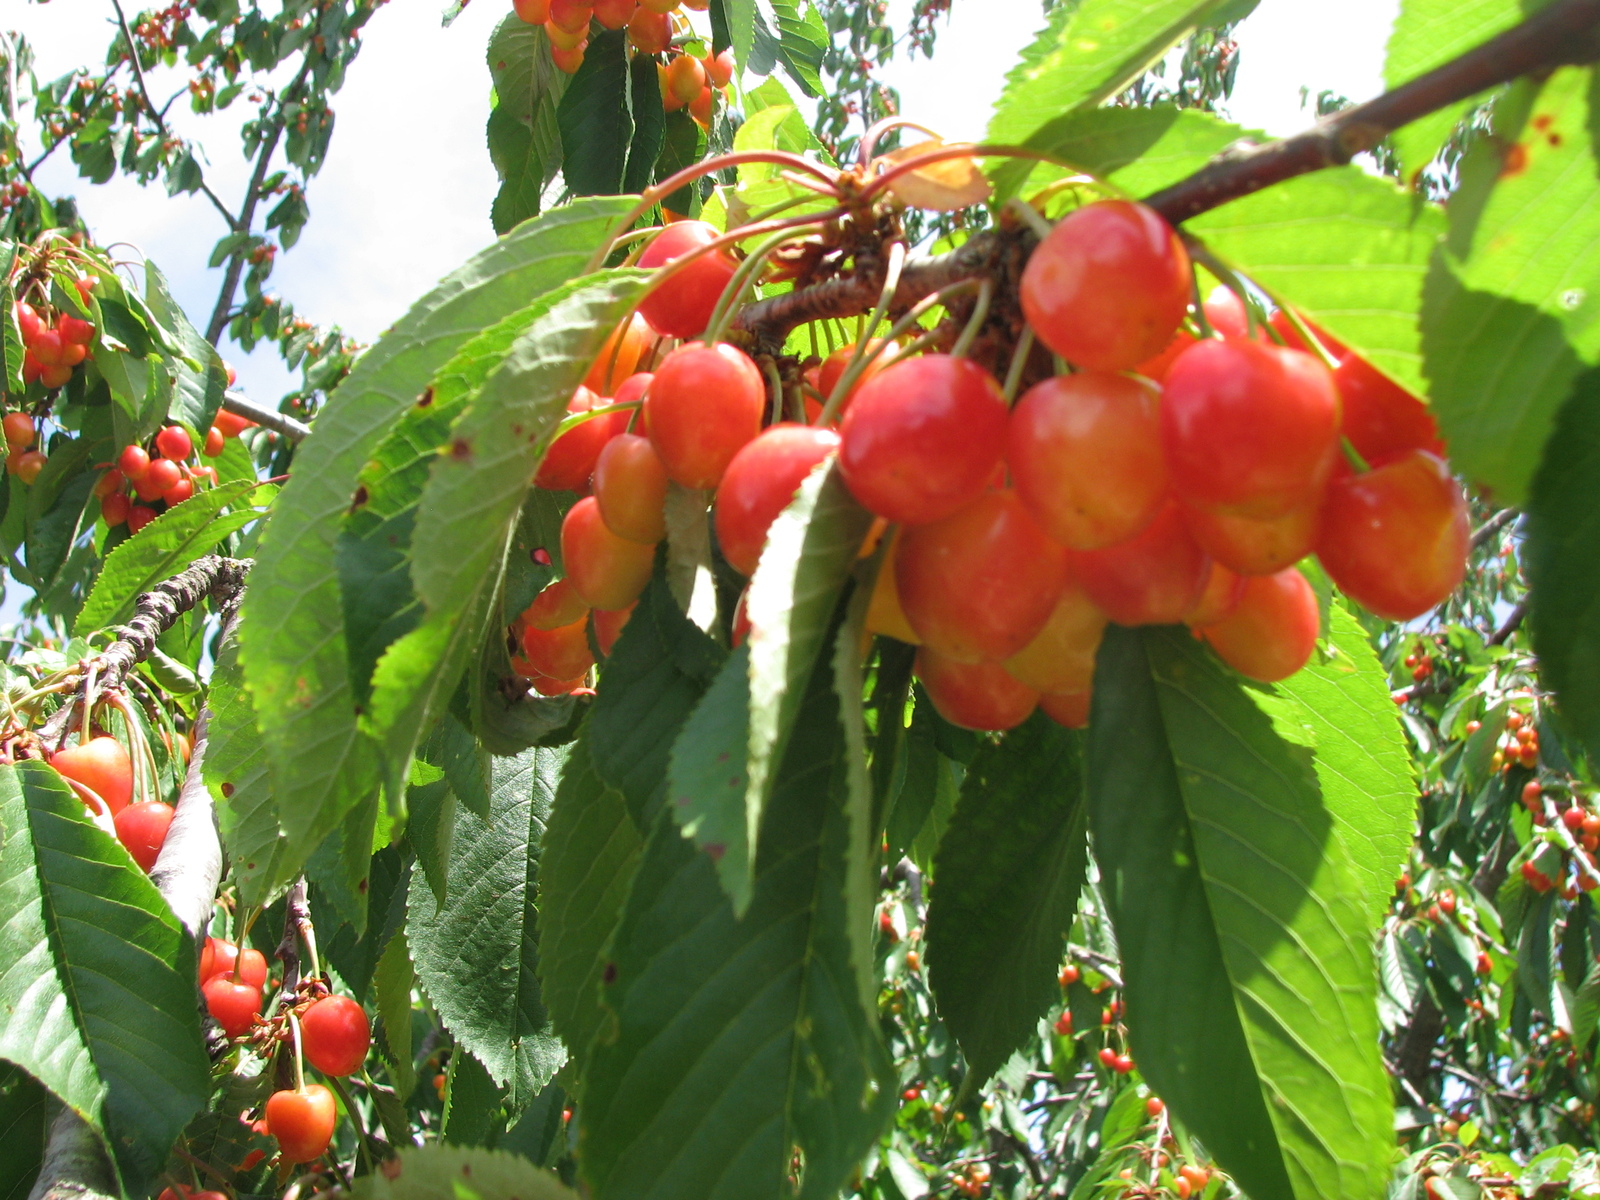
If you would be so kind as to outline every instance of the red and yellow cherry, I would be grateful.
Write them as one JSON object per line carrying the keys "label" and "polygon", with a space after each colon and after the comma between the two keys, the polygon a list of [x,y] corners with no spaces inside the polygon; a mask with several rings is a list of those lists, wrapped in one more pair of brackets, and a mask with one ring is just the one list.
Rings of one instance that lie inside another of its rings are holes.
{"label": "red and yellow cherry", "polygon": [[222,453],[225,445],[225,436],[217,426],[213,425],[208,430],[202,449],[202,454],[207,457],[217,457]]}
{"label": "red and yellow cherry", "polygon": [[153,868],[164,842],[175,811],[172,806],[159,801],[149,801],[127,806],[115,815],[114,822],[117,837],[143,871],[148,872]]}
{"label": "red and yellow cherry", "polygon": [[1314,550],[1320,521],[1321,495],[1316,494],[1281,516],[1263,519],[1225,515],[1187,507],[1184,511],[1185,522],[1196,542],[1214,559],[1238,574],[1255,576],[1273,574],[1299,561]]}
{"label": "red and yellow cherry", "polygon": [[36,436],[36,432],[33,420],[27,413],[19,412],[6,413],[0,424],[3,428],[3,434],[6,444],[13,450],[22,450],[32,445]]}
{"label": "red and yellow cherry", "polygon": [[1068,553],[1041,529],[1013,490],[990,490],[954,514],[936,522],[903,530],[895,552],[896,587],[905,615],[924,643],[944,657],[962,661],[1000,661],[1020,652],[1038,635],[1050,618],[1068,576]]}
{"label": "red and yellow cherry", "polygon": [[39,377],[45,388],[53,390],[64,386],[69,382],[72,372],[71,366],[65,365],[48,365],[43,367]]}
{"label": "red and yellow cherry", "polygon": [[588,614],[589,607],[579,595],[569,579],[561,579],[548,584],[521,615],[522,622],[529,627],[538,630],[555,630],[581,620]]}
{"label": "red and yellow cherry", "polygon": [[628,41],[639,53],[650,55],[665,53],[670,46],[672,38],[671,18],[665,14],[654,13],[642,6],[634,12],[628,23]]}
{"label": "red and yellow cherry", "polygon": [[541,674],[535,673],[527,677],[534,690],[546,697],[557,697],[571,694],[584,686],[585,680],[581,678],[566,680],[555,680]]}
{"label": "red and yellow cherry", "polygon": [[370,1048],[370,1022],[362,1006],[349,996],[329,995],[313,1003],[300,1018],[304,1059],[326,1075],[340,1077],[351,1074],[360,1068]]}
{"label": "red and yellow cherry", "polygon": [[60,364],[63,344],[58,330],[47,326],[42,328],[32,340],[28,348],[38,362],[47,367]]}
{"label": "red and yellow cherry", "polygon": [[584,676],[594,662],[588,643],[586,614],[570,625],[548,630],[527,626],[523,632],[522,643],[525,660],[537,674],[560,680],[576,679]]}
{"label": "red and yellow cherry", "polygon": [[1244,586],[1243,578],[1221,563],[1213,561],[1204,590],[1196,604],[1183,618],[1186,624],[1197,627],[1215,623],[1230,615],[1238,605]]}
{"label": "red and yellow cherry", "polygon": [[[543,27],[551,44],[553,61],[557,54],[581,50],[587,43],[587,29],[567,30],[552,20],[546,22]],[[560,61],[556,60],[557,69],[564,69]]]}
{"label": "red and yellow cherry", "polygon": [[261,989],[227,974],[218,974],[205,981],[201,989],[208,1011],[230,1040],[239,1038],[249,1032],[261,1009]]}
{"label": "red and yellow cherry", "polygon": [[880,566],[864,622],[865,631],[869,634],[884,635],[907,644],[921,645],[921,638],[910,625],[900,601],[896,579],[895,561],[900,537],[903,531],[897,531]]}
{"label": "red and yellow cherry", "polygon": [[[817,390],[826,399],[830,397],[847,369],[855,353],[856,345],[851,343],[830,354],[818,368]],[[894,349],[884,349],[882,339],[869,339],[866,364],[843,402],[845,406],[864,383],[883,371],[895,361]]]}
{"label": "red and yellow cherry", "polygon": [[624,28],[638,6],[638,0],[594,0],[593,16],[603,27],[613,30]]}
{"label": "red and yellow cherry", "polygon": [[575,47],[568,49],[552,46],[551,53],[552,62],[563,74],[574,75],[582,65],[588,44],[587,38]]}
{"label": "red and yellow cherry", "polygon": [[[666,66],[657,62],[658,85],[662,98],[663,110],[668,113],[676,112],[685,107],[684,102],[679,100],[672,92],[667,73]],[[675,214],[668,212],[670,220]]]}
{"label": "red and yellow cherry", "polygon": [[268,966],[264,956],[259,950],[246,946],[241,956],[235,944],[222,939],[208,938],[200,954],[200,976],[201,982],[220,975],[236,976],[243,982],[260,989],[265,987],[268,975]]}
{"label": "red and yellow cherry", "polygon": [[222,432],[225,438],[237,438],[245,429],[253,427],[254,422],[244,417],[225,410],[218,410],[213,419],[214,425]]}
{"label": "red and yellow cherry", "polygon": [[1351,354],[1345,356],[1333,374],[1342,402],[1342,431],[1365,461],[1374,466],[1411,450],[1424,449],[1442,456],[1444,451],[1436,422],[1427,405],[1384,375],[1361,357]]}
{"label": "red and yellow cherry", "polygon": [[146,526],[156,519],[158,514],[152,509],[143,505],[132,505],[128,510],[126,520],[127,527],[131,534],[137,534]]}
{"label": "red and yellow cherry", "polygon": [[1315,649],[1320,623],[1318,600],[1310,584],[1295,567],[1274,574],[1247,578],[1238,601],[1230,615],[1199,629],[1221,659],[1243,675],[1260,682],[1273,683],[1290,677],[1306,665]]}
{"label": "red and yellow cherry", "polygon": [[[705,251],[663,283],[640,303],[640,312],[654,330],[672,337],[691,338],[703,333],[717,303],[736,270],[736,263],[725,250]],[[666,227],[647,247],[639,259],[639,267],[651,271],[695,253],[721,235],[713,226],[701,221],[678,221]],[[670,19],[642,14],[654,21],[666,22],[670,42]],[[630,25],[630,37],[638,21]]]}
{"label": "red and yellow cherry", "polygon": [[25,344],[35,342],[44,327],[43,321],[36,309],[27,302],[20,301],[15,304],[14,310],[22,339]]}
{"label": "red and yellow cherry", "polygon": [[1086,692],[1092,684],[1096,656],[1108,619],[1089,599],[1087,594],[1075,579],[1068,579],[1043,629],[1021,651],[1004,661],[1005,668],[1022,683],[1042,693]]}
{"label": "red and yellow cherry", "polygon": [[101,511],[102,517],[108,526],[116,526],[127,521],[131,508],[131,502],[126,495],[119,492],[107,496],[102,500]]}
{"label": "red and yellow cherry", "polygon": [[717,489],[715,500],[715,527],[720,548],[728,562],[743,575],[752,576],[760,559],[770,527],[814,469],[838,448],[840,437],[833,430],[783,422],[769,428],[739,450],[727,468]]}
{"label": "red and yellow cherry", "polygon": [[687,104],[695,100],[706,86],[706,74],[703,62],[689,54],[680,54],[672,59],[667,68],[668,85],[670,90],[682,103]]}
{"label": "red and yellow cherry", "polygon": [[100,735],[74,746],[62,749],[50,758],[51,765],[64,777],[86,787],[106,803],[113,817],[129,805],[133,792],[133,768],[127,751],[117,739],[108,735]]}
{"label": "red and yellow cherry", "polygon": [[1189,505],[1227,514],[1265,518],[1282,515],[1318,491],[1331,472],[1339,452],[1339,397],[1330,371],[1315,357],[1296,351],[1249,341],[1205,340],[1183,352],[1168,372],[1161,405],[1162,434],[1173,492]]}
{"label": "red and yellow cherry", "polygon": [[588,0],[549,0],[549,20],[564,30],[573,31],[586,31],[593,14],[593,4]]}
{"label": "red and yellow cherry", "polygon": [[635,312],[614,330],[602,347],[583,384],[599,396],[611,396],[628,379],[633,375],[640,358],[648,347],[651,339],[651,329],[643,317]]}
{"label": "red and yellow cherry", "polygon": [[925,646],[917,651],[915,669],[936,709],[947,721],[964,728],[987,731],[998,731],[1013,728],[1025,721],[1039,704],[1039,694],[1018,681],[999,664],[994,662],[964,663],[951,659]]}
{"label": "red and yellow cherry", "polygon": [[636,603],[619,610],[593,610],[591,615],[596,643],[602,655],[609,656],[619,636],[636,608]]}
{"label": "red and yellow cherry", "polygon": [[1444,461],[1428,452],[1417,449],[1363,474],[1339,477],[1328,486],[1316,552],[1339,589],[1373,613],[1394,621],[1410,620],[1428,611],[1454,591],[1464,577],[1470,538],[1466,500]]}
{"label": "red and yellow cherry", "polygon": [[619,537],[606,527],[593,496],[578,501],[569,511],[563,522],[561,537],[562,554],[568,578],[579,596],[591,608],[612,610],[626,608],[638,598],[648,583],[653,569],[654,547]]}
{"label": "red and yellow cherry", "polygon": [[8,457],[8,467],[24,485],[31,485],[37,480],[48,460],[45,454],[36,450],[27,450],[20,452],[13,452],[14,460]]}
{"label": "red and yellow cherry", "polygon": [[337,1109],[333,1093],[320,1084],[308,1084],[298,1089],[278,1091],[268,1098],[265,1107],[265,1117],[268,1133],[278,1141],[284,1162],[297,1164],[311,1161],[323,1155],[331,1141],[337,1118]]}
{"label": "red and yellow cherry", "polygon": [[1044,344],[1079,367],[1115,372],[1132,368],[1160,353],[1172,339],[1187,311],[1191,289],[1189,258],[1173,229],[1155,211],[1131,201],[1107,200],[1083,206],[1061,220],[1033,252],[1023,274],[1020,290],[1024,315]]}
{"label": "red and yellow cherry", "polygon": [[693,118],[703,127],[709,126],[714,104],[714,96],[712,90],[708,84],[696,98],[689,103],[688,110]]}
{"label": "red and yellow cherry", "polygon": [[666,533],[664,508],[669,484],[667,470],[648,438],[637,434],[623,433],[611,439],[602,450],[594,469],[593,492],[608,528],[619,536],[648,545],[658,542]]}
{"label": "red and yellow cherry", "polygon": [[111,468],[102,475],[96,482],[93,489],[93,494],[98,498],[103,499],[122,490],[125,484],[125,480],[119,469]]}
{"label": "red and yellow cherry", "polygon": [[1130,540],[1111,547],[1077,554],[1075,570],[1091,600],[1113,621],[1124,626],[1178,623],[1200,599],[1210,574],[1210,560],[1189,535],[1177,505],[1169,504],[1143,531]]}
{"label": "red and yellow cherry", "polygon": [[513,0],[513,8],[519,18],[524,22],[531,25],[544,25],[550,18],[550,0]]}
{"label": "red and yellow cherry", "polygon": [[[576,490],[582,488],[592,473],[599,454],[614,429],[607,416],[584,420],[555,438],[535,474],[534,486],[550,490]],[[606,403],[586,387],[580,386],[569,401],[566,412],[570,415],[584,414],[597,407],[605,407]]]}
{"label": "red and yellow cherry", "polygon": [[1135,377],[1096,371],[1049,378],[1027,391],[1011,415],[1006,454],[1015,487],[1033,515],[1052,537],[1073,549],[1094,549],[1126,540],[1148,524],[1165,503],[1168,476],[1162,452],[1158,389]]}
{"label": "red and yellow cherry", "polygon": [[876,515],[893,522],[920,524],[943,519],[979,497],[995,473],[1004,452],[1008,412],[1001,388],[988,372],[970,360],[943,355],[928,355],[895,363],[863,384],[855,393],[841,426],[840,466],[845,481],[857,500]]}
{"label": "red and yellow cherry", "polygon": [[729,48],[714,56],[709,55],[702,61],[709,83],[716,88],[723,88],[729,86],[736,67],[733,51]]}
{"label": "red and yellow cherry", "polygon": [[179,426],[167,426],[156,433],[155,440],[156,447],[160,455],[166,458],[180,461],[188,459],[193,451],[193,443],[187,431]]}
{"label": "red and yellow cherry", "polygon": [[1039,699],[1039,708],[1056,723],[1068,729],[1086,729],[1090,722],[1092,694],[1088,689],[1080,692],[1057,694],[1042,694]]}
{"label": "red and yellow cherry", "polygon": [[644,410],[648,436],[670,478],[688,488],[714,488],[737,452],[760,433],[766,397],[764,380],[757,366],[741,351],[725,343],[710,347],[693,343],[675,350],[658,368],[644,398]]}

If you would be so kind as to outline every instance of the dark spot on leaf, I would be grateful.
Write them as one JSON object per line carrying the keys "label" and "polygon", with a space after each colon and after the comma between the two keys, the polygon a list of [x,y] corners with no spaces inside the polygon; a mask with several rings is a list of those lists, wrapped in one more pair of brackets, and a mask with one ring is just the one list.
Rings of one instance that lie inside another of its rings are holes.
{"label": "dark spot on leaf", "polygon": [[471,457],[472,451],[470,443],[466,439],[458,438],[452,442],[450,453],[453,459],[460,461]]}
{"label": "dark spot on leaf", "polygon": [[728,751],[723,751],[718,756],[718,762],[726,762],[730,760],[731,755]]}
{"label": "dark spot on leaf", "polygon": [[704,847],[707,853],[714,863],[719,862],[726,852],[726,845],[719,843],[709,843]]}
{"label": "dark spot on leaf", "polygon": [[253,862],[246,864],[246,869],[252,871],[256,869],[256,864]]}
{"label": "dark spot on leaf", "polygon": [[434,396],[433,388],[430,386],[423,391],[416,404],[417,407],[422,408],[428,407],[433,402]]}
{"label": "dark spot on leaf", "polygon": [[1506,148],[1503,157],[1503,162],[1500,174],[1502,178],[1522,173],[1527,168],[1528,158],[1527,147],[1520,143],[1516,143]]}
{"label": "dark spot on leaf", "polygon": [[1563,141],[1562,134],[1555,132],[1551,132],[1547,139],[1549,144],[1553,147],[1557,147],[1561,145]]}
{"label": "dark spot on leaf", "polygon": [[364,878],[358,883],[357,888],[358,892],[364,894],[368,889],[369,883],[368,879]]}
{"label": "dark spot on leaf", "polygon": [[353,706],[353,711],[357,717],[364,715],[364,707],[358,704]]}
{"label": "dark spot on leaf", "polygon": [[462,1174],[465,1176],[470,1176],[471,1172],[471,1168],[470,1164],[463,1164],[461,1170]]}
{"label": "dark spot on leaf", "polygon": [[370,498],[369,492],[365,485],[359,485],[355,493],[349,510],[353,512],[368,503]]}
{"label": "dark spot on leaf", "polygon": [[1534,129],[1542,131],[1549,128],[1554,121],[1553,115],[1549,114],[1539,114],[1533,118],[1531,123]]}
{"label": "dark spot on leaf", "polygon": [[730,789],[737,789],[742,785],[743,777],[739,775],[735,775],[729,779],[729,785]]}
{"label": "dark spot on leaf", "polygon": [[221,786],[222,795],[226,798],[231,798],[235,790],[235,786],[230,782],[224,782]]}
{"label": "dark spot on leaf", "polygon": [[603,983],[607,985],[614,983],[617,977],[617,967],[615,962],[608,962],[603,971]]}

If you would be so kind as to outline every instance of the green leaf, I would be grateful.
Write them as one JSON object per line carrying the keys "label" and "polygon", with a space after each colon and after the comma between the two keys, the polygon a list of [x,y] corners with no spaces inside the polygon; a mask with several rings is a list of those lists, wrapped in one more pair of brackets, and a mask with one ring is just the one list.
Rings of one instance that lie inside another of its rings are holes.
{"label": "green leaf", "polygon": [[210,1094],[209,1065],[201,1042],[194,984],[196,966],[192,942],[154,886],[117,841],[91,821],[83,804],[50,767],[32,760],[0,770],[0,827],[6,835],[0,851],[0,984],[0,1056],[21,1066],[105,1135],[129,1192],[141,1193],[165,1163],[171,1144]]}
{"label": "green leaf", "polygon": [[267,747],[259,729],[238,661],[237,637],[229,636],[219,649],[205,704],[210,713],[201,773],[217,807],[219,827],[241,903],[252,907],[265,906],[288,880],[280,865],[288,851],[271,785]]}
{"label": "green leaf", "polygon": [[[165,415],[166,423],[181,422],[198,441],[203,441],[223,400],[228,384],[227,368],[217,350],[193,325],[172,295],[166,279],[151,260],[146,259],[145,267],[147,303],[153,316],[171,333],[171,340],[181,352],[182,357],[172,356],[163,364],[173,377],[173,390]],[[199,366],[192,366],[185,359],[191,360]]]}
{"label": "green leaf", "polygon": [[629,67],[629,101],[633,124],[622,190],[628,193],[643,192],[653,181],[655,167],[664,145],[666,116],[662,99],[657,61],[653,56],[639,54],[634,57]]}
{"label": "green leaf", "polygon": [[[740,73],[747,69],[755,40],[755,29],[757,18],[757,0],[714,0],[714,6],[722,11],[726,25],[728,42],[732,47]],[[719,46],[723,43],[719,40],[715,44]],[[717,24],[714,13],[713,25]]]}
{"label": "green leaf", "polygon": [[535,748],[514,759],[496,760],[488,820],[459,809],[449,871],[449,894],[443,906],[437,905],[431,892],[413,875],[406,933],[419,978],[454,1037],[486,1066],[498,1085],[509,1088],[512,1108],[524,1108],[558,1070],[567,1055],[552,1031],[538,984],[539,941],[535,912],[539,870],[539,846],[566,752]]}
{"label": "green leaf", "polygon": [[[685,108],[666,115],[662,150],[657,162],[655,174],[657,180],[666,180],[679,171],[700,162],[705,156],[708,143],[706,134]],[[689,217],[698,217],[701,205],[700,193],[696,185],[691,183],[670,194],[662,201],[663,207]]]}
{"label": "green leaf", "polygon": [[571,78],[559,104],[557,116],[562,148],[562,167],[568,189],[576,196],[613,195],[623,190],[633,126],[627,103],[628,73],[626,30],[604,30],[591,38],[578,71]]}
{"label": "green leaf", "polygon": [[1530,625],[1543,680],[1558,696],[1562,724],[1583,741],[1593,761],[1600,761],[1600,580],[1596,574],[1600,561],[1600,370],[1590,370],[1578,379],[1547,444],[1544,461],[1533,483],[1527,514],[1526,563],[1529,577]]}
{"label": "green leaf", "polygon": [[1081,737],[1039,714],[1000,742],[984,745],[966,776],[957,808],[938,853],[927,931],[929,971],[940,1014],[961,1046],[976,1086],[987,1080],[1033,1033],[1039,1019],[1060,999],[1058,972],[1085,876],[1087,817],[1083,788]]}
{"label": "green leaf", "polygon": [[1111,628],[1098,658],[1089,768],[1091,814],[1097,855],[1122,955],[1133,1054],[1154,1089],[1249,1195],[1305,1198],[1382,1195],[1393,1139],[1389,1082],[1379,1053],[1375,965],[1359,873],[1320,794],[1313,753],[1269,693],[1245,688],[1184,630]]}
{"label": "green leaf", "polygon": [[402,1102],[408,1099],[417,1082],[413,1059],[411,1018],[413,989],[416,979],[405,931],[401,928],[387,943],[376,966],[373,979],[376,1008],[382,1023],[382,1052],[389,1065],[391,1079]]}
{"label": "green leaf", "polygon": [[807,97],[814,98],[823,95],[824,85],[821,74],[826,53],[831,47],[831,40],[827,26],[811,1],[804,0],[804,8],[794,0],[771,0],[779,31],[779,56],[789,74]]}
{"label": "green leaf", "polygon": [[351,1186],[355,1200],[433,1200],[453,1196],[465,1200],[576,1200],[576,1196],[551,1173],[538,1168],[522,1157],[501,1152],[444,1145],[401,1149],[397,1158],[385,1163],[383,1170],[362,1176]]}
{"label": "green leaf", "polygon": [[0,364],[4,365],[0,373],[0,384],[4,390],[20,395],[25,389],[22,377],[24,350],[15,308],[16,296],[11,280],[11,270],[16,258],[17,248],[13,241],[0,241]]}
{"label": "green leaf", "polygon": [[46,1089],[24,1071],[0,1060],[0,1145],[5,1147],[5,1154],[0,1156],[0,1200],[26,1200],[30,1193],[42,1160],[51,1112],[51,1099]]}
{"label": "green leaf", "polygon": [[600,1021],[600,988],[605,962],[603,955],[619,920],[644,842],[634,825],[622,796],[603,782],[595,768],[589,738],[581,735],[570,751],[545,832],[541,858],[539,917],[541,939],[539,968],[541,984],[555,1031],[561,1036],[579,1070],[583,1068]]}
{"label": "green leaf", "polygon": [[[612,945],[604,993],[608,1025],[591,1050],[579,1112],[585,1171],[596,1200],[650,1200],[671,1195],[730,1200],[791,1194],[787,1181],[795,1148],[805,1156],[801,1198],[835,1197],[859,1158],[876,1141],[895,1103],[892,1066],[878,1038],[876,1013],[862,1007],[848,924],[847,881],[851,824],[844,797],[844,741],[829,670],[815,673],[764,822],[752,905],[738,920],[709,860],[685,840],[669,814],[658,814]],[[673,1169],[661,1170],[668,1147]]]}
{"label": "green leaf", "polygon": [[1438,251],[1429,275],[1422,324],[1422,341],[1432,400],[1456,466],[1471,479],[1492,488],[1499,503],[1520,504],[1538,465],[1540,453],[1577,376],[1600,357],[1600,210],[1596,157],[1587,132],[1594,73],[1569,67],[1542,84],[1520,81],[1499,101],[1494,118],[1494,136],[1480,139],[1461,168],[1461,185],[1451,202],[1449,244]]}
{"label": "green leaf", "polygon": [[832,458],[808,475],[792,502],[771,525],[766,548],[747,592],[747,611],[750,621],[750,708],[746,804],[749,828],[759,828],[804,697],[806,683],[825,648],[839,598],[874,518],[852,498]]}
{"label": "green leaf", "polygon": [[496,232],[503,233],[540,212],[543,192],[561,168],[561,145],[556,113],[569,78],[554,66],[544,28],[526,24],[513,13],[506,15],[489,40],[487,55],[496,103],[490,115],[487,132],[490,154],[503,184],[493,203],[492,218]]}
{"label": "green leaf", "polygon": [[749,647],[735,649],[680,732],[672,750],[668,780],[669,807],[685,835],[710,856],[738,914],[749,906],[753,884],[755,847],[759,831],[759,810],[749,807],[745,763],[749,737]]}
{"label": "green leaf", "polygon": [[77,618],[75,629],[81,635],[126,621],[133,613],[138,595],[173,577],[218,546],[225,538],[261,517],[278,491],[273,485],[257,485],[252,481],[237,481],[200,492],[166,511],[111,552]]}
{"label": "green leaf", "polygon": [[575,276],[629,206],[627,199],[582,200],[521,226],[467,263],[426,296],[374,347],[366,352],[318,416],[314,433],[297,448],[295,471],[275,505],[274,519],[263,533],[244,606],[241,657],[261,725],[272,749],[273,783],[292,845],[279,870],[292,875],[317,842],[336,826],[344,811],[377,786],[379,765],[375,744],[358,730],[351,692],[335,555],[336,537],[355,490],[357,475],[394,421],[413,403],[435,373],[474,333]]}
{"label": "green leaf", "polygon": [[1439,209],[1421,204],[1390,182],[1350,166],[1299,177],[1221,206],[1186,223],[1215,253],[1258,283],[1278,301],[1289,303],[1413,392],[1423,394],[1421,339],[1416,325],[1429,258],[1444,227]]}

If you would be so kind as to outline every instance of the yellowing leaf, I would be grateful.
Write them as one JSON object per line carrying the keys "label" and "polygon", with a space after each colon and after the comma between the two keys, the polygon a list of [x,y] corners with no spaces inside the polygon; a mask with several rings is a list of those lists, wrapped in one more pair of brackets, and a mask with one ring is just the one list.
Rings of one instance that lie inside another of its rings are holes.
{"label": "yellowing leaf", "polygon": [[[897,199],[908,206],[938,211],[953,211],[986,201],[991,193],[990,185],[973,157],[957,157],[930,162],[895,178],[887,185]],[[916,159],[942,147],[944,143],[937,138],[882,155],[883,160],[896,165]]]}

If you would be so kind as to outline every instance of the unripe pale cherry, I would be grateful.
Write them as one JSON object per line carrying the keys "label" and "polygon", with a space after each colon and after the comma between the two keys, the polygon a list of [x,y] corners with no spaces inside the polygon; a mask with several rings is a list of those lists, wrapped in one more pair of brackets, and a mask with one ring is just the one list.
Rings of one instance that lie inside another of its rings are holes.
{"label": "unripe pale cherry", "polygon": [[1201,597],[1210,573],[1210,560],[1189,535],[1177,506],[1170,503],[1138,536],[1117,545],[1075,555],[1074,568],[1090,598],[1112,621],[1125,626],[1179,623]]}
{"label": "unripe pale cherry", "polygon": [[1108,619],[1093,603],[1076,579],[1068,579],[1044,627],[1022,650],[1004,661],[1005,668],[1022,683],[1042,693],[1056,694],[1087,691],[1092,684],[1096,656]]}
{"label": "unripe pale cherry", "polygon": [[619,537],[605,526],[593,496],[578,501],[569,511],[563,522],[561,537],[562,554],[568,578],[579,595],[592,609],[624,609],[636,600],[649,582],[654,562],[654,548]]}
{"label": "unripe pale cherry", "polygon": [[725,343],[710,347],[691,343],[671,353],[658,369],[643,401],[648,435],[670,478],[688,488],[715,488],[736,452],[760,433],[766,397],[763,375],[741,350]]}
{"label": "unripe pale cherry", "polygon": [[703,62],[707,77],[711,85],[717,88],[727,87],[731,81],[736,65],[732,49],[728,48],[715,55],[707,55]]}
{"label": "unripe pale cherry", "polygon": [[1057,540],[1074,549],[1089,550],[1127,540],[1150,522],[1166,501],[1167,473],[1162,450],[1158,390],[1143,380],[1129,375],[1085,372],[1045,380],[1028,391],[1013,410],[1008,430],[1007,459],[1017,491],[1041,525]]}
{"label": "unripe pale cherry", "polygon": [[1018,681],[997,662],[964,663],[947,657],[925,646],[917,650],[915,669],[936,709],[947,721],[964,728],[985,731],[999,731],[1014,728],[1026,720],[1039,705],[1040,694]]}
{"label": "unripe pale cherry", "polygon": [[551,583],[544,588],[521,616],[522,622],[528,627],[540,630],[554,630],[581,620],[587,615],[589,608],[579,595],[569,579],[561,579]]}
{"label": "unripe pale cherry", "polygon": [[570,31],[586,31],[593,14],[593,5],[587,0],[550,0],[549,7],[550,14],[549,20],[560,28]]}
{"label": "unripe pale cherry", "polygon": [[702,62],[690,54],[680,54],[672,59],[667,68],[668,89],[685,105],[695,100],[706,86],[706,74]]}
{"label": "unripe pale cherry", "polygon": [[127,751],[117,739],[108,735],[100,735],[74,746],[67,747],[55,753],[50,760],[51,764],[61,775],[90,789],[106,803],[113,818],[130,803],[133,792],[133,768]]}
{"label": "unripe pale cherry", "polygon": [[594,473],[593,492],[608,528],[619,536],[652,546],[666,535],[664,507],[669,485],[667,472],[649,439],[637,434],[623,433],[609,441],[600,454]]}
{"label": "unripe pale cherry", "polygon": [[1215,560],[1240,575],[1259,576],[1274,574],[1299,561],[1314,550],[1320,521],[1322,496],[1319,491],[1281,516],[1263,519],[1225,515],[1188,507],[1184,509],[1185,522],[1196,542]]}
{"label": "unripe pale cherry", "polygon": [[1189,505],[1229,515],[1269,518],[1282,515],[1315,494],[1330,475],[1339,453],[1339,398],[1331,373],[1319,360],[1303,352],[1247,341],[1205,340],[1186,350],[1172,365],[1165,382],[1161,406],[1162,436],[1173,492]]}
{"label": "unripe pale cherry", "polygon": [[562,27],[552,20],[545,23],[544,28],[552,46],[552,54],[577,50],[587,42],[587,29],[569,30]]}
{"label": "unripe pale cherry", "polygon": [[741,448],[731,461],[718,486],[715,499],[715,527],[719,545],[726,560],[743,575],[753,576],[772,524],[793,499],[802,482],[839,446],[839,435],[831,430],[796,424],[782,423],[772,426]]}
{"label": "unripe pale cherry", "polygon": [[1188,308],[1191,286],[1188,254],[1172,229],[1155,211],[1131,201],[1107,200],[1086,205],[1063,218],[1032,253],[1019,286],[1023,311],[1041,342],[1076,365],[1091,370],[1117,371],[1129,369],[1159,353],[1171,341]]}
{"label": "unripe pale cherry", "polygon": [[979,497],[1001,464],[1009,413],[999,385],[987,371],[969,360],[943,355],[927,355],[898,362],[867,381],[855,393],[841,425],[840,465],[844,480],[856,499],[875,514],[895,523],[918,524],[941,520]]}
{"label": "unripe pale cherry", "polygon": [[1025,648],[1046,625],[1068,577],[1068,551],[1047,537],[1013,491],[996,489],[988,491],[956,513],[937,522],[904,530],[895,551],[896,586],[906,616],[925,644],[945,657],[965,662],[1005,660]]}
{"label": "unripe pale cherry", "polygon": [[[643,300],[639,310],[651,327],[662,334],[685,339],[695,337],[704,332],[717,303],[736,270],[736,264],[724,249],[702,253]],[[691,254],[722,235],[706,222],[685,220],[672,223],[653,239],[640,256],[639,265],[643,270],[653,270]],[[651,19],[667,21],[665,17]]]}
{"label": "unripe pale cherry", "polygon": [[1319,605],[1313,587],[1297,569],[1290,568],[1276,574],[1248,578],[1234,610],[1222,620],[1200,627],[1199,631],[1228,665],[1250,678],[1265,683],[1277,682],[1293,675],[1307,663],[1315,649],[1320,625]]}

